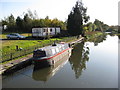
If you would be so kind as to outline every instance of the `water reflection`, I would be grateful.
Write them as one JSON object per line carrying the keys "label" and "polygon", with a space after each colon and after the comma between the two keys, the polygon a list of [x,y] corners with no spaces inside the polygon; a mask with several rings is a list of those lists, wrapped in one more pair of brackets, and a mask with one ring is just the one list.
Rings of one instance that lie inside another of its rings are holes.
{"label": "water reflection", "polygon": [[56,65],[50,67],[44,68],[39,68],[39,69],[35,67],[34,68],[32,76],[33,79],[37,81],[42,81],[46,82],[47,81],[56,74],[57,71],[58,73],[58,69],[59,70],[67,63],[69,58],[71,55],[71,54],[70,52],[68,56],[67,54],[64,58],[61,58],[63,59],[58,62],[54,64]]}
{"label": "water reflection", "polygon": [[74,48],[72,51],[72,54],[69,60],[70,63],[73,70],[74,70],[76,79],[79,78],[82,72],[82,70],[85,70],[86,68],[86,61],[90,60],[89,59],[89,46],[88,48],[86,44],[85,46],[83,41],[82,43],[78,43]]}
{"label": "water reflection", "polygon": [[118,35],[119,40],[120,39],[120,35]]}
{"label": "water reflection", "polygon": [[94,44],[94,46],[98,46],[98,44],[106,40],[107,36],[107,34],[103,33],[103,34],[96,37],[95,35],[90,37],[88,40],[89,42],[93,42]]}

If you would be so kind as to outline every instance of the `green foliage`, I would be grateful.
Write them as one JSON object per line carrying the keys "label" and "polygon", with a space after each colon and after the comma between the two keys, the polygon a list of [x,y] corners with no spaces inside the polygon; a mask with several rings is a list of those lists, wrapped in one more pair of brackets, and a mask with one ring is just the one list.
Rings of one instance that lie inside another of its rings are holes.
{"label": "green foliage", "polygon": [[83,3],[79,1],[77,1],[75,7],[73,7],[73,9],[68,16],[67,25],[68,32],[69,34],[74,36],[77,35],[84,34],[82,24],[83,26],[83,20],[85,23],[89,20],[89,16],[86,15],[87,9],[88,8],[83,7]]}
{"label": "green foliage", "polygon": [[94,23],[90,22],[89,23],[88,22],[86,26],[88,27],[88,31],[94,31],[98,28],[97,27]]}
{"label": "green foliage", "polygon": [[50,19],[49,16],[45,16],[47,17],[44,19],[40,18],[42,19],[39,19],[36,11],[35,10],[33,14],[31,10],[27,10],[29,11],[26,13],[24,13],[24,17],[22,18],[19,16],[15,19],[13,15],[12,14],[3,20],[1,21],[2,25],[7,25],[8,28],[7,28],[6,32],[16,32],[29,33],[27,32],[31,33],[32,27],[36,26],[45,27],[55,27],[60,26],[62,30],[66,30],[66,22],[64,22],[60,20],[56,19],[58,18],[52,19]]}
{"label": "green foliage", "polygon": [[90,22],[83,26],[83,27],[88,27],[86,29],[84,28],[85,32],[99,31],[106,32],[110,27],[106,24],[105,24],[101,21],[97,19],[95,19],[94,23]]}
{"label": "green foliage", "polygon": [[104,32],[109,29],[109,26],[106,24],[105,24],[101,21],[97,19],[95,19],[94,24],[98,27],[95,29],[103,32]]}

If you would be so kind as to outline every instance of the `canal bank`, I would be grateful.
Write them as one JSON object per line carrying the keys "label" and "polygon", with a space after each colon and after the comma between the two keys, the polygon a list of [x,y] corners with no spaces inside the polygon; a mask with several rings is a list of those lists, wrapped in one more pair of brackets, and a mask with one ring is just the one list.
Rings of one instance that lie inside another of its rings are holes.
{"label": "canal bank", "polygon": [[[1,69],[0,67],[0,75],[9,74],[7,73],[12,73],[23,68],[32,64],[32,60],[33,54],[29,54],[31,55],[26,55],[26,57],[21,58],[14,60],[10,61],[0,65]],[[83,41],[84,39],[84,37],[79,37],[81,38],[77,38],[77,40],[69,42],[66,43],[70,43],[69,44],[71,47],[75,45],[75,44],[79,42],[79,43]]]}

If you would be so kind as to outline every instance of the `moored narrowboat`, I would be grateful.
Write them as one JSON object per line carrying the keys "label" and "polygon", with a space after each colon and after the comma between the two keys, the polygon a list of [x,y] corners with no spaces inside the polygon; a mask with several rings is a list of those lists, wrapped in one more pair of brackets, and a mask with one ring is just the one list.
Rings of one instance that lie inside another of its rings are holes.
{"label": "moored narrowboat", "polygon": [[59,44],[54,44],[50,46],[48,46],[34,50],[33,54],[33,58],[34,64],[35,65],[39,67],[49,66],[53,65],[61,60],[63,60],[61,59],[67,55],[69,55],[70,57],[72,48],[68,46],[70,45],[67,43],[61,43]]}

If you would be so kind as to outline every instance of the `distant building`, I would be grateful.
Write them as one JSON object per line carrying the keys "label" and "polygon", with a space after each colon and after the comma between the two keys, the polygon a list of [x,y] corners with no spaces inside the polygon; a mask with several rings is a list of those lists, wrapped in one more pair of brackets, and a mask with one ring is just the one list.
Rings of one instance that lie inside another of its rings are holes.
{"label": "distant building", "polygon": [[7,25],[4,25],[3,28],[5,31],[7,29]]}
{"label": "distant building", "polygon": [[7,25],[3,25],[3,27],[1,24],[0,29],[0,31],[6,30],[7,29]]}
{"label": "distant building", "polygon": [[59,27],[33,27],[32,30],[32,36],[35,37],[44,37],[49,36],[47,35],[53,36],[57,35],[61,33],[61,28]]}
{"label": "distant building", "polygon": [[4,29],[2,28],[4,27],[0,26],[0,30]]}

